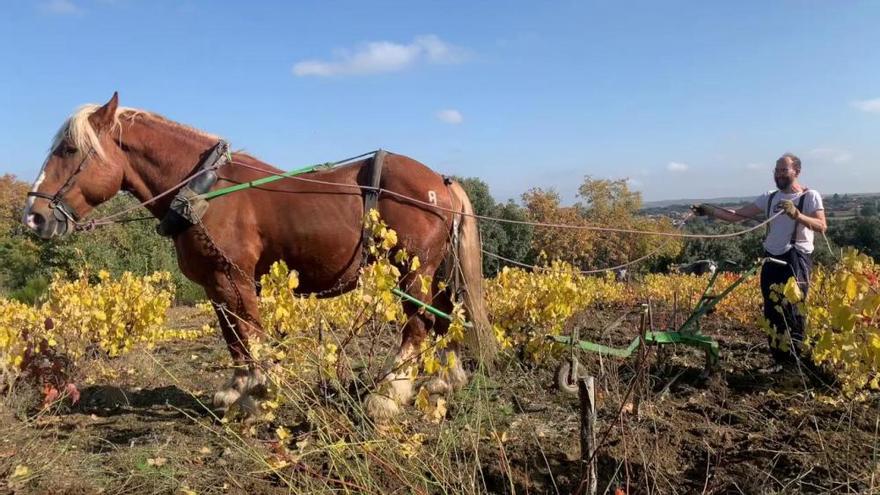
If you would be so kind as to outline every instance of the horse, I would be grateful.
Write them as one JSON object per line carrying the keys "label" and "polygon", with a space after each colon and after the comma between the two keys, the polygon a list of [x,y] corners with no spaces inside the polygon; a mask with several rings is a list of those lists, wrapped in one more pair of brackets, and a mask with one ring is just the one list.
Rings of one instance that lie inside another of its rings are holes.
{"label": "horse", "polygon": [[[356,288],[361,267],[369,261],[362,232],[367,211],[362,190],[367,181],[369,158],[328,169],[309,172],[307,182],[288,178],[211,199],[199,221],[172,236],[180,270],[189,279],[202,286],[215,308],[221,331],[235,366],[228,384],[213,395],[214,406],[222,414],[235,404],[253,413],[267,380],[249,351],[249,342],[263,333],[258,310],[259,295],[256,281],[279,259],[300,275],[296,293],[332,297]],[[83,226],[85,214],[124,190],[146,205],[155,218],[164,219],[173,205],[173,194],[164,195],[197,174],[200,164],[218,143],[218,137],[144,110],[120,106],[117,92],[105,104],[80,106],[60,127],[25,204],[23,223],[42,239],[68,235]],[[447,179],[416,160],[403,155],[388,153],[384,160],[375,206],[384,221],[398,233],[399,245],[422,262],[416,271],[403,270],[398,286],[419,300],[450,312],[456,292],[462,296],[470,324],[464,341],[481,363],[490,365],[498,350],[484,302],[480,235],[470,200],[459,183]],[[389,419],[414,397],[410,370],[399,371],[414,361],[428,332],[443,334],[450,324],[411,302],[402,301],[407,318],[393,364],[376,389],[365,397],[364,410],[376,420]],[[218,180],[210,189],[245,183],[282,171],[248,154],[237,152],[217,169]],[[449,374],[430,383],[432,391],[449,391],[467,384],[467,375],[456,358]],[[420,275],[433,280],[427,293],[417,289]],[[459,287],[444,286],[444,279],[459,280]]]}

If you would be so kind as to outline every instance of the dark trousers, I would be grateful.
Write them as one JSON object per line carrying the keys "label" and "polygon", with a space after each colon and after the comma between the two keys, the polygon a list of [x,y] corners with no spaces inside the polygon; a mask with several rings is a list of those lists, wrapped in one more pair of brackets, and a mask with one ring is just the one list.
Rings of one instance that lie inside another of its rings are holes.
{"label": "dark trousers", "polygon": [[[791,360],[800,354],[806,320],[806,316],[797,306],[786,301],[780,293],[778,301],[774,301],[770,298],[771,286],[777,284],[783,287],[790,277],[795,277],[805,299],[809,289],[810,277],[813,264],[811,255],[800,252],[794,248],[781,255],[764,254],[771,257],[787,262],[785,266],[772,263],[765,263],[762,268],[760,281],[763,298],[763,310],[764,316],[775,330],[778,337],[775,346],[770,336],[770,350],[774,360],[778,363]],[[779,343],[787,329],[793,346],[786,352],[779,348]],[[778,311],[777,306],[782,306],[782,314]]]}

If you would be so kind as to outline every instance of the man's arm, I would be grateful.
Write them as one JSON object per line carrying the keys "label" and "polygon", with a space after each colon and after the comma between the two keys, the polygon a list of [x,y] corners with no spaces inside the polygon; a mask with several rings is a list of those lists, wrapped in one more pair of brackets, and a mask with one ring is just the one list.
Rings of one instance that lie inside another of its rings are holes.
{"label": "man's arm", "polygon": [[797,222],[819,233],[824,233],[827,228],[827,223],[824,211],[821,207],[821,202],[817,202],[818,209],[815,209],[812,213],[800,212],[791,200],[781,200],[777,208],[783,211],[791,218]]}
{"label": "man's arm", "polygon": [[751,203],[735,210],[730,210],[709,205],[699,205],[693,209],[697,215],[704,214],[724,221],[736,223],[750,219],[754,219],[764,212],[757,206]]}
{"label": "man's arm", "polygon": [[827,230],[827,222],[824,210],[818,210],[811,214],[805,213],[799,213],[795,220],[816,232],[823,233]]}

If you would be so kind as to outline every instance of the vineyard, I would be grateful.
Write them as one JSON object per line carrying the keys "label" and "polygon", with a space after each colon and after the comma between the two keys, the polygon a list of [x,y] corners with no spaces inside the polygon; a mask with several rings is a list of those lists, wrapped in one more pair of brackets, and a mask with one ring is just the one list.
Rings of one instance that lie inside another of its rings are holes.
{"label": "vineyard", "polygon": [[[554,261],[532,270],[506,268],[486,282],[489,313],[504,356],[496,370],[478,372],[467,387],[455,393],[430,389],[430,376],[447,374],[455,360],[471,358],[442,351],[464,339],[464,312],[456,306],[448,334],[429,339],[405,371],[418,378],[415,402],[396,422],[372,423],[360,407],[365,394],[377,387],[405,319],[399,298],[391,292],[401,274],[419,267],[419,259],[396,248],[397,236],[376,217],[370,220],[377,262],[364,268],[357,290],[332,299],[294,297],[298,275],[279,262],[261,279],[261,312],[266,334],[252,350],[270,381],[257,417],[215,417],[207,404],[231,363],[219,340],[211,304],[171,309],[173,289],[168,273],[112,278],[107,272],[83,272],[72,281],[55,276],[43,301],[34,307],[7,300],[0,302],[0,348],[5,394],[0,468],[10,490],[35,493],[140,491],[158,493],[350,492],[567,493],[578,486],[577,404],[552,389],[552,373],[563,349],[546,338],[578,329],[591,338],[618,344],[632,339],[637,330],[632,317],[612,333],[600,334],[601,327],[649,300],[661,326],[699,298],[708,276],[653,274],[626,283],[611,276],[584,276],[570,264]],[[726,298],[708,319],[709,332],[722,344],[722,369],[707,381],[699,379],[700,356],[685,348],[647,353],[644,370],[633,362],[588,356],[581,360],[599,381],[600,421],[605,436],[599,450],[601,489],[666,493],[708,491],[778,492],[834,490],[868,492],[879,487],[877,391],[880,386],[880,268],[867,256],[848,250],[836,266],[815,271],[810,299],[804,304],[795,285],[780,287],[777,296],[805,306],[809,322],[806,342],[816,367],[769,377],[754,371],[767,362],[765,325],[759,320],[760,291],[753,279]],[[723,273],[718,291],[735,279],[735,274]]]}
{"label": "vineyard", "polygon": [[0,149],[0,495],[280,495],[285,494],[482,495],[880,494],[880,141],[880,91],[877,80],[880,2],[640,2],[636,8],[623,2],[242,2],[98,0],[23,0],[4,3],[0,20]]}

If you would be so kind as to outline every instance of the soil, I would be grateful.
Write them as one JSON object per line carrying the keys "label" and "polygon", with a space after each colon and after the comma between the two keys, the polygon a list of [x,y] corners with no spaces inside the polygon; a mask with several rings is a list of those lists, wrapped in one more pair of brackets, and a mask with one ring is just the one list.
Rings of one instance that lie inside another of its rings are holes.
{"label": "soil", "polygon": [[[708,317],[704,331],[721,342],[721,369],[704,379],[702,354],[682,346],[649,349],[647,354],[623,360],[579,353],[582,367],[596,379],[598,492],[608,493],[880,493],[880,400],[876,395],[854,400],[843,398],[828,378],[802,367],[765,375],[760,369],[770,365],[765,338],[757,328],[728,328]],[[21,385],[7,394],[0,406],[0,489],[13,493],[237,493],[289,493],[257,462],[219,435],[204,407],[213,392],[228,378],[230,361],[219,339],[207,338],[197,341],[169,343],[149,352],[134,352],[114,360],[95,361],[80,373],[80,403],[41,411],[37,392]],[[531,367],[511,358],[480,384],[491,406],[492,422],[504,438],[480,441],[481,491],[496,493],[571,493],[577,490],[581,473],[579,399],[555,390],[555,362]],[[619,310],[611,308],[573,318],[583,338],[621,346],[638,334],[635,316],[606,336],[599,329],[617,317]],[[438,425],[423,420],[409,408],[405,415],[430,439],[455,423],[451,419]],[[448,415],[450,419],[467,408],[453,397]],[[250,442],[255,450],[270,449],[256,437]]]}

